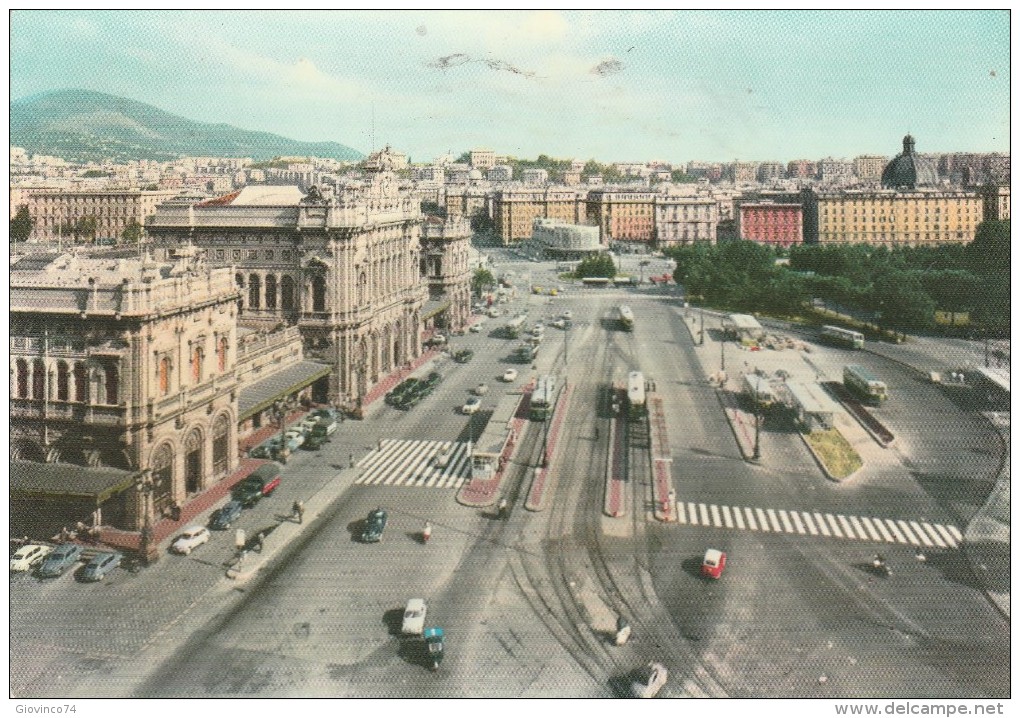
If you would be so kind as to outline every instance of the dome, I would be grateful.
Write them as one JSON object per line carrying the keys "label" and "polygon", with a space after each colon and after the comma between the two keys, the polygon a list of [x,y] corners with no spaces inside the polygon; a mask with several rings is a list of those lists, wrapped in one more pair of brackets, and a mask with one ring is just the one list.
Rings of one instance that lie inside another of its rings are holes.
{"label": "dome", "polygon": [[914,138],[908,134],[903,138],[903,152],[888,163],[883,171],[881,181],[883,188],[907,188],[912,189],[923,186],[934,186],[938,184],[938,175],[934,164],[931,160],[918,156],[914,150]]}
{"label": "dome", "polygon": [[474,181],[481,181],[483,178],[481,171],[477,169],[472,169],[469,173],[469,180]]}

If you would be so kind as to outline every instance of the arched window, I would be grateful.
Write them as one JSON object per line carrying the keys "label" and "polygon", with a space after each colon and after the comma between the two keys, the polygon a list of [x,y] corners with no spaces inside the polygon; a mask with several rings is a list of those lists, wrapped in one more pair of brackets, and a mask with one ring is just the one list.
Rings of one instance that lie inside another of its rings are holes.
{"label": "arched window", "polygon": [[318,275],[312,278],[312,283],[313,305],[312,310],[315,312],[326,312],[326,282],[324,276]]}
{"label": "arched window", "polygon": [[244,277],[241,273],[235,273],[235,283],[239,289],[243,290],[245,286]]}
{"label": "arched window", "polygon": [[221,337],[218,343],[217,348],[218,371],[222,373],[226,371],[227,361],[227,341],[226,337]]}
{"label": "arched window", "polygon": [[197,384],[201,382],[203,377],[203,351],[201,347],[197,346],[193,348],[191,360],[192,378],[194,384]]}
{"label": "arched window", "polygon": [[367,277],[365,272],[361,272],[358,279],[358,292],[357,301],[358,305],[362,305],[366,301],[367,283]]}
{"label": "arched window", "polygon": [[282,310],[286,312],[292,311],[294,307],[294,283],[292,278],[288,275],[284,275],[281,280],[281,300]]}
{"label": "arched window", "polygon": [[61,401],[69,401],[69,369],[68,364],[64,361],[59,361],[57,364],[57,399]]}
{"label": "arched window", "polygon": [[255,274],[251,274],[249,277],[249,297],[248,306],[252,309],[258,309],[260,305],[261,282],[259,276]]}
{"label": "arched window", "polygon": [[85,365],[79,361],[74,368],[74,380],[75,386],[74,397],[74,401],[85,404],[88,400],[88,374]]}
{"label": "arched window", "polygon": [[267,309],[276,309],[277,303],[277,281],[275,275],[269,275],[266,277],[265,290],[265,305]]}
{"label": "arched window", "polygon": [[41,359],[35,359],[32,365],[32,399],[40,401],[45,398],[45,373],[46,371],[44,363]]}
{"label": "arched window", "polygon": [[170,390],[170,375],[171,367],[169,357],[164,357],[160,359],[158,371],[159,371],[159,391],[161,396],[164,396],[168,394]]}
{"label": "arched window", "polygon": [[224,414],[220,414],[214,423],[212,432],[213,434],[213,470],[216,475],[224,474],[229,470],[229,447],[230,425],[229,418]]}
{"label": "arched window", "polygon": [[16,363],[16,394],[18,398],[28,398],[29,392],[29,373],[27,360],[22,359],[18,359]]}
{"label": "arched window", "polygon": [[106,404],[115,406],[118,402],[118,369],[115,365],[110,365],[105,368],[105,386]]}

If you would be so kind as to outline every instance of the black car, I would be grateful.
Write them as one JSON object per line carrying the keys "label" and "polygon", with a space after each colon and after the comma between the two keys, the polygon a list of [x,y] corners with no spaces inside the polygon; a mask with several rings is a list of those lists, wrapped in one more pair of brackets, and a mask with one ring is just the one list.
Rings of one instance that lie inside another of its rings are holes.
{"label": "black car", "polygon": [[366,522],[365,527],[361,535],[361,541],[367,543],[380,541],[387,522],[387,512],[381,508],[376,508],[369,513]]}
{"label": "black car", "polygon": [[221,508],[215,512],[209,526],[212,530],[226,530],[238,519],[242,512],[243,506],[241,502],[236,500],[231,500]]}
{"label": "black car", "polygon": [[280,469],[276,464],[265,464],[257,469],[250,475],[234,487],[232,491],[232,498],[245,506],[252,506],[264,496],[270,496],[280,484]]}
{"label": "black car", "polygon": [[453,360],[459,363],[467,363],[473,356],[473,351],[468,349],[460,350],[453,354]]}
{"label": "black car", "polygon": [[433,372],[428,375],[424,382],[430,389],[434,389],[442,379],[441,375],[437,372]]}

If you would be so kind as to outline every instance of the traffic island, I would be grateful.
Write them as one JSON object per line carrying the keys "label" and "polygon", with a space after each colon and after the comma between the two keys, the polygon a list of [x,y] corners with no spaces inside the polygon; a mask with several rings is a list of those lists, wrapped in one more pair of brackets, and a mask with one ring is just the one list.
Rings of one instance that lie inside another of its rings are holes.
{"label": "traffic island", "polygon": [[653,483],[654,516],[659,521],[667,522],[676,521],[675,498],[676,494],[672,486],[671,468],[672,461],[662,399],[649,391],[647,400]]}
{"label": "traffic island", "polygon": [[860,456],[837,429],[820,430],[799,434],[825,475],[830,479],[838,482],[847,479],[863,466],[863,461]]}
{"label": "traffic island", "polygon": [[626,463],[625,430],[618,430],[617,425],[620,420],[614,417],[610,420],[608,441],[609,445],[609,456],[607,461],[604,512],[608,516],[615,518],[624,517],[629,511],[626,493],[624,489],[626,481]]}
{"label": "traffic island", "polygon": [[568,384],[563,390],[557,407],[551,419],[546,420],[552,422],[548,428],[548,435],[545,450],[545,467],[535,470],[530,490],[524,507],[531,511],[542,511],[545,507],[545,499],[548,487],[555,484],[555,480],[549,481],[549,470],[565,416],[568,412],[572,387]]}
{"label": "traffic island", "polygon": [[526,389],[515,405],[513,395],[506,395],[494,412],[473,451],[471,471],[478,474],[469,479],[457,493],[456,499],[460,504],[471,507],[482,508],[493,505],[499,496],[501,484],[511,461],[516,444],[525,424],[530,404],[530,389]]}

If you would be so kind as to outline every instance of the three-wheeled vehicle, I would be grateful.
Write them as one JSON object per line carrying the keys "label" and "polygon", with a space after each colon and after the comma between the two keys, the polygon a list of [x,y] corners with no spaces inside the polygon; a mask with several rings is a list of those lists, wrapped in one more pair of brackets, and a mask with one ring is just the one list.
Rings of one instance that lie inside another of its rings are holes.
{"label": "three-wheeled vehicle", "polygon": [[437,670],[442,659],[444,646],[444,633],[442,628],[438,627],[429,627],[424,630],[423,635],[428,652],[428,656],[431,663],[431,670]]}
{"label": "three-wheeled vehicle", "polygon": [[706,552],[702,562],[701,572],[703,576],[718,579],[721,575],[725,567],[726,561],[726,554],[716,549],[708,549]]}

